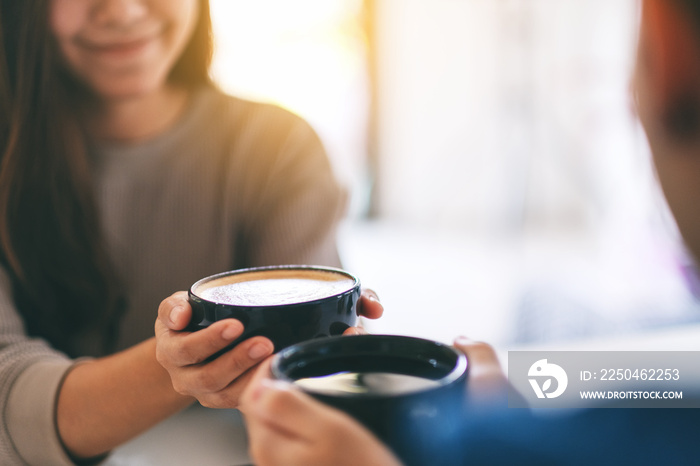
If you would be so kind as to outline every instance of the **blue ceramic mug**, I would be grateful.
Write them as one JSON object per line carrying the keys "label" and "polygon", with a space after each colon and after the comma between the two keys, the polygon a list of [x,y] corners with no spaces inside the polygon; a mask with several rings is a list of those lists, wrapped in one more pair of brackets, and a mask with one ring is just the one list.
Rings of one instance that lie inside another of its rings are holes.
{"label": "blue ceramic mug", "polygon": [[295,385],[315,398],[349,414],[362,423],[394,451],[403,462],[409,465],[442,464],[446,454],[453,452],[460,425],[465,417],[468,364],[466,356],[455,348],[435,341],[405,336],[389,335],[361,335],[309,341],[288,347],[275,356],[271,365],[272,377]]}

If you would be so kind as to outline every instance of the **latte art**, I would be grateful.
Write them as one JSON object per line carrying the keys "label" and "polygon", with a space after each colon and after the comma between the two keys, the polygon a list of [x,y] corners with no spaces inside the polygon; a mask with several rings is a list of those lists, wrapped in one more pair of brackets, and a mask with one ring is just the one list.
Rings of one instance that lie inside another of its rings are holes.
{"label": "latte art", "polygon": [[274,306],[308,302],[341,294],[354,288],[355,282],[352,278],[339,273],[308,271],[290,271],[280,270],[263,274],[256,272],[229,276],[208,283],[196,292],[201,298],[217,303],[241,306]]}

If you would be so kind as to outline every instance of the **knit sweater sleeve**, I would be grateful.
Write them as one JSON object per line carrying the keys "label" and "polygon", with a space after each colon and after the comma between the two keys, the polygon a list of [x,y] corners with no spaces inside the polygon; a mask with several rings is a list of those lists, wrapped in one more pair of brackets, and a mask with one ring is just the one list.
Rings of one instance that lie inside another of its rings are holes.
{"label": "knit sweater sleeve", "polygon": [[2,424],[0,424],[0,464],[68,465],[73,464],[65,452],[58,435],[55,422],[55,409],[57,393],[65,375],[74,362],[52,349],[45,341],[27,337],[23,323],[13,303],[9,278],[4,270],[0,268],[0,403]]}
{"label": "knit sweater sleeve", "polygon": [[249,209],[240,217],[248,219],[246,234],[244,240],[246,247],[246,265],[298,264],[340,266],[336,237],[338,223],[345,212],[346,200],[346,191],[338,182],[320,139],[312,128],[306,121],[279,108],[262,106],[258,108],[248,122],[251,128],[250,135],[264,131],[265,141],[259,139],[253,166],[249,166],[244,203],[239,197],[237,205]]}

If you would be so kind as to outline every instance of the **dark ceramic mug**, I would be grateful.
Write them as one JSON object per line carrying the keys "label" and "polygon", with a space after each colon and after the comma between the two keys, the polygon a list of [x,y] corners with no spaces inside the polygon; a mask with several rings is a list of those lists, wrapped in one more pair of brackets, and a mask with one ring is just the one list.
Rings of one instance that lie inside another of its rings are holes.
{"label": "dark ceramic mug", "polygon": [[229,346],[254,336],[265,336],[273,342],[276,351],[296,343],[316,338],[340,335],[348,328],[357,324],[357,303],[361,292],[359,279],[352,274],[338,268],[302,265],[287,265],[240,269],[203,278],[190,286],[189,301],[192,308],[192,317],[188,330],[192,331],[204,328],[219,320],[230,318],[238,319],[244,326],[244,333]]}
{"label": "dark ceramic mug", "polygon": [[466,401],[467,359],[463,353],[450,346],[434,341],[405,336],[387,335],[361,335],[308,341],[286,348],[275,356],[271,365],[272,377],[295,385],[315,398],[349,414],[362,423],[387,445],[407,464],[443,464],[437,459],[453,446],[456,433],[463,418]]}

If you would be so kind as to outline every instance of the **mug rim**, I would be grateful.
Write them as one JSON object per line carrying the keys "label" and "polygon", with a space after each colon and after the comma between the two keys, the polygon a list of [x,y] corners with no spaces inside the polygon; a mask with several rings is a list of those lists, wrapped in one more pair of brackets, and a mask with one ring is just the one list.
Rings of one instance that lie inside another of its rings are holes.
{"label": "mug rim", "polygon": [[[278,265],[255,267],[251,267],[227,271],[205,277],[200,279],[192,284],[188,291],[189,296],[201,301],[215,305],[220,305],[232,308],[243,308],[247,309],[258,308],[276,308],[288,306],[305,305],[312,303],[321,302],[333,298],[340,297],[352,292],[360,287],[360,281],[358,277],[352,273],[339,268],[327,266],[290,264],[292,265]],[[226,277],[250,273],[270,271],[271,270],[298,270],[328,272],[339,274],[353,280],[353,285],[348,289],[344,291],[319,298],[291,303],[256,305],[234,304],[204,298],[195,291],[198,287],[206,283]]]}
{"label": "mug rim", "polygon": [[[437,385],[398,394],[354,393],[335,392],[331,394],[323,391],[300,387],[305,393],[326,397],[345,398],[362,398],[367,399],[405,397],[442,389],[462,380],[466,380],[469,365],[466,355],[452,346],[438,341],[422,338],[402,335],[368,334],[368,335],[334,336],[315,339],[295,344],[284,349],[274,356],[270,366],[270,371],[274,379],[289,383],[299,380],[291,377],[280,368],[282,362],[297,355],[302,351],[322,350],[317,355],[329,355],[327,345],[335,345],[350,344],[361,345],[364,341],[389,342],[408,342],[449,351],[456,356],[454,367],[445,375],[437,379],[432,379]],[[382,357],[389,357],[392,355],[374,353],[370,351],[365,351],[365,356]],[[337,359],[354,357],[352,352],[338,358]],[[403,354],[403,359],[411,359],[409,355]],[[355,353],[355,356],[363,355],[363,352]],[[393,373],[401,374],[397,370]]]}

